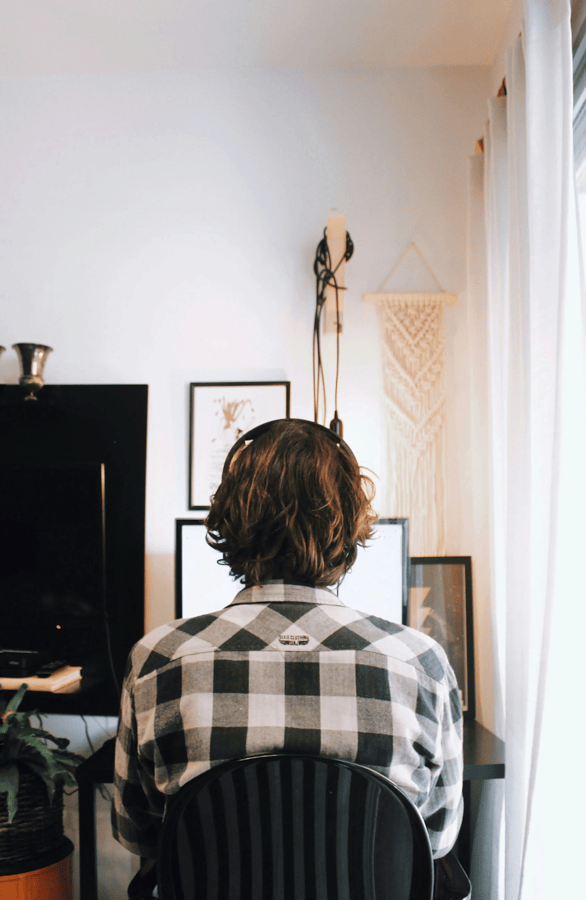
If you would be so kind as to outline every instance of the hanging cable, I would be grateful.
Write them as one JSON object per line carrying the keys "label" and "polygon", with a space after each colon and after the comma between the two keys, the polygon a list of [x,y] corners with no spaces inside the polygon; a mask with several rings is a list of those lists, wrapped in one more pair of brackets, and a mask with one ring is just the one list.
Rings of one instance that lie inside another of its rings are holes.
{"label": "hanging cable", "polygon": [[343,438],[343,425],[338,415],[338,391],[339,369],[340,333],[339,298],[339,287],[336,282],[335,287],[336,311],[336,371],[335,380],[334,403],[334,417],[330,423],[330,429]]}
{"label": "hanging cable", "polygon": [[334,289],[336,302],[336,371],[334,400],[335,408],[335,415],[331,425],[342,422],[338,419],[337,408],[339,369],[340,332],[339,313],[339,291],[346,288],[337,284],[336,273],[342,262],[350,259],[354,250],[354,245],[348,232],[346,232],[346,252],[333,269],[327,239],[327,228],[325,228],[323,237],[317,246],[314,264],[314,272],[316,276],[316,305],[314,319],[312,356],[313,378],[314,421],[319,422],[321,397],[323,397],[323,411],[324,425],[326,420],[327,404],[325,381],[321,345],[320,323],[326,297],[326,289],[329,285]]}

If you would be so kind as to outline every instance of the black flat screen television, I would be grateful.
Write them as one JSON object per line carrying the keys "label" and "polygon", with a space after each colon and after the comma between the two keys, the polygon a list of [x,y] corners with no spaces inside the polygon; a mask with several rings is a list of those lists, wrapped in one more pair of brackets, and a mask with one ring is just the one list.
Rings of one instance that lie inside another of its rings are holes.
{"label": "black flat screen television", "polygon": [[7,650],[33,650],[41,652],[46,661],[61,660],[73,665],[90,666],[104,660],[106,647],[105,620],[105,488],[104,465],[98,462],[74,464],[0,464],[0,648]]}

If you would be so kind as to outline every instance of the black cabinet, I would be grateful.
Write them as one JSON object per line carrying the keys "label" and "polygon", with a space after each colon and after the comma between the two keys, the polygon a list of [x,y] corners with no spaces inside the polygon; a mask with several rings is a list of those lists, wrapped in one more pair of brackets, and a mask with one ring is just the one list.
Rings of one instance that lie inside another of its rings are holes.
{"label": "black cabinet", "polygon": [[62,646],[70,664],[82,665],[82,681],[57,693],[37,692],[27,694],[26,705],[48,712],[118,715],[118,690],[129,649],[144,634],[144,528],[148,386],[144,385],[46,385],[35,400],[24,400],[25,392],[17,385],[0,385],[0,475],[5,501],[0,511],[0,606],[5,612],[0,644],[5,649],[19,649],[13,645],[40,645],[55,655]]}

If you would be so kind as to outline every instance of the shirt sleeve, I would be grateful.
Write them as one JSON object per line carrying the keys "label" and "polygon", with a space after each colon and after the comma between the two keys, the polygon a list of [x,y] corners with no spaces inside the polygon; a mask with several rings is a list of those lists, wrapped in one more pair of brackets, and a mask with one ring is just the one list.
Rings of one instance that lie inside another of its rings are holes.
{"label": "shirt sleeve", "polygon": [[133,696],[133,668],[130,656],[122,689],[120,715],[115,748],[114,786],[111,816],[113,835],[129,852],[148,858],[156,857],[158,841],[163,809],[156,805],[157,792],[152,777],[138,754],[137,727]]}
{"label": "shirt sleeve", "polygon": [[463,813],[462,785],[463,777],[463,717],[459,690],[453,670],[446,659],[446,673],[441,694],[442,700],[439,711],[441,716],[437,742],[436,755],[437,765],[428,798],[420,809],[428,831],[434,858],[444,857],[454,846],[460,829]]}

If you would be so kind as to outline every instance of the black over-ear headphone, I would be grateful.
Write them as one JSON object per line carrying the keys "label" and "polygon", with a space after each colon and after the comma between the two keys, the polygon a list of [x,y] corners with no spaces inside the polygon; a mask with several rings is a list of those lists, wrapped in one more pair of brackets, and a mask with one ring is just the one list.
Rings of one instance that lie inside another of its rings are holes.
{"label": "black over-ear headphone", "polygon": [[261,424],[253,428],[246,433],[240,436],[227,455],[223,468],[222,475],[222,481],[225,477],[229,470],[231,462],[234,456],[243,445],[252,441],[264,434],[275,424],[279,422],[288,423],[297,423],[311,426],[323,433],[343,450],[347,453],[350,458],[356,462],[355,456],[350,448],[342,438],[331,429],[318,423],[308,420],[292,418],[286,418],[271,421]]}

